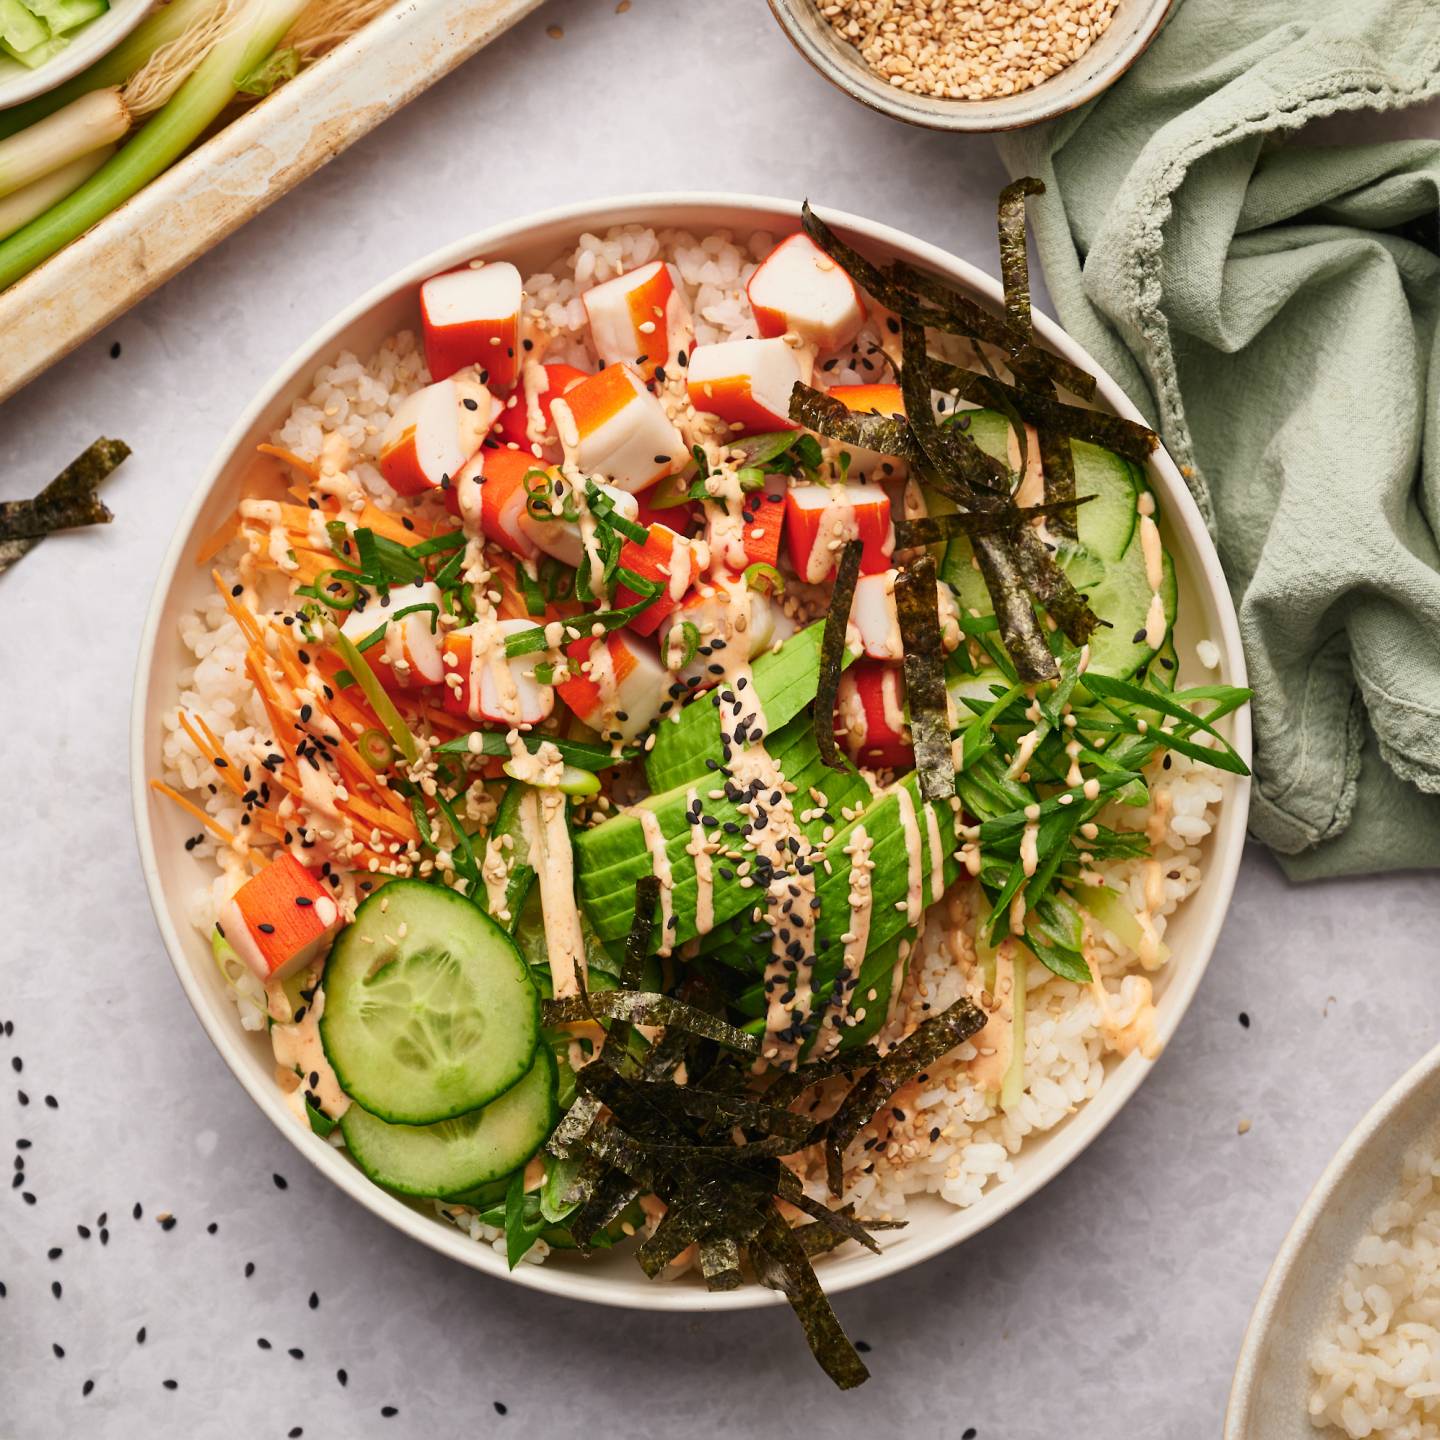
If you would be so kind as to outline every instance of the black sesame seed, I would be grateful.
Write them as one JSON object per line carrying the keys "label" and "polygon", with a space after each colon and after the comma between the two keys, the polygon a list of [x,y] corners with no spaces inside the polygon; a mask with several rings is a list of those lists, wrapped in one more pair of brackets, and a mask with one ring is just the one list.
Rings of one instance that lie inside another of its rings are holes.
{"label": "black sesame seed", "polygon": [[162,1383],[167,1390],[173,1391],[178,1390],[179,1386],[178,1380],[173,1379],[165,1379]]}
{"label": "black sesame seed", "polygon": [[206,1228],[208,1234],[213,1235],[218,1232],[218,1222],[211,1221]]}
{"label": "black sesame seed", "polygon": [[[287,1432],[290,1440],[299,1440],[299,1437],[303,1436],[303,1427],[299,1426],[294,1426]],[[473,407],[475,404],[474,400],[465,402]]]}
{"label": "black sesame seed", "polygon": [[23,1071],[23,1061],[19,1055],[12,1057],[12,1068],[17,1074]]}
{"label": "black sesame seed", "polygon": [[255,1272],[255,1265],[253,1261],[251,1262],[247,1262],[244,1269],[244,1275],[248,1280]]}
{"label": "black sesame seed", "polygon": [[277,1189],[283,1190],[287,1188],[288,1183],[284,1177],[278,1173],[274,1173],[272,1176],[273,1183]]}
{"label": "black sesame seed", "polygon": [[495,1401],[493,1406],[496,1413],[503,1416],[508,1413],[508,1408],[503,1402]]}
{"label": "black sesame seed", "polygon": [[343,1387],[348,1384],[348,1376],[345,1368],[339,1368],[336,1373],[336,1378],[339,1384]]}
{"label": "black sesame seed", "polygon": [[92,1393],[95,1383],[93,1379],[87,1379],[82,1386],[82,1396],[87,1397]]}
{"label": "black sesame seed", "polygon": [[271,1343],[266,1337],[258,1337],[256,1341],[258,1348],[269,1351],[272,1347]]}
{"label": "black sesame seed", "polygon": [[115,341],[110,348],[109,354],[112,359],[118,359],[122,352],[122,346],[120,341]]}
{"label": "black sesame seed", "polygon": [[392,1418],[398,1414],[398,1407],[391,1405],[381,1406],[380,1413],[384,1418]]}
{"label": "black sesame seed", "polygon": [[275,929],[274,925],[266,922],[262,922],[257,927],[263,934],[275,934]]}
{"label": "black sesame seed", "polygon": [[52,1342],[52,1350],[56,1358],[63,1359],[65,1355],[65,1350],[60,1344]]}
{"label": "black sesame seed", "polygon": [[168,1231],[173,1229],[178,1220],[172,1215],[168,1215],[159,1221],[163,1231]]}
{"label": "black sesame seed", "polygon": [[147,1332],[146,1327],[142,1326],[137,1332],[135,1338],[137,1344],[144,1344],[146,1339]]}
{"label": "black sesame seed", "polygon": [[17,1099],[19,1104],[24,1106],[29,1104],[29,1098],[26,1092],[22,1090],[17,1090]]}
{"label": "black sesame seed", "polygon": [[91,1232],[90,1228],[82,1224],[78,1224],[76,1228],[80,1238],[85,1239],[91,1238]]}
{"label": "black sesame seed", "polygon": [[132,1217],[137,1221],[142,1218],[143,1213],[143,1209],[140,1202],[136,1202],[132,1211]]}
{"label": "black sesame seed", "polygon": [[61,1299],[62,1295],[62,1287],[61,1282],[57,1281],[52,1282],[51,1288],[53,1296],[57,1300]]}
{"label": "black sesame seed", "polygon": [[36,1197],[32,1192],[26,1191],[22,1191],[22,1200],[27,1204],[33,1206],[36,1202]]}
{"label": "black sesame seed", "polygon": [[63,1253],[63,1249],[59,1246],[50,1248],[47,1254],[47,1258],[52,1261],[59,1259]]}
{"label": "black sesame seed", "polygon": [[1248,1013],[1241,1011],[1238,1017],[1240,1025],[1244,1028],[1249,1029],[1251,1022]]}
{"label": "black sesame seed", "polygon": [[303,1360],[304,1356],[304,1350],[298,1347],[291,1347],[287,1352],[292,1359],[299,1360]]}
{"label": "black sesame seed", "polygon": [[309,1297],[308,1303],[309,1307],[312,1311],[319,1308],[320,1301],[317,1293],[312,1291]]}
{"label": "black sesame seed", "polygon": [[863,1340],[857,1340],[855,1343],[855,1349],[861,1353],[870,1353],[871,1347],[869,1343]]}
{"label": "black sesame seed", "polygon": [[102,1245],[108,1245],[109,1233],[108,1228],[102,1227],[99,1230],[99,1238]]}

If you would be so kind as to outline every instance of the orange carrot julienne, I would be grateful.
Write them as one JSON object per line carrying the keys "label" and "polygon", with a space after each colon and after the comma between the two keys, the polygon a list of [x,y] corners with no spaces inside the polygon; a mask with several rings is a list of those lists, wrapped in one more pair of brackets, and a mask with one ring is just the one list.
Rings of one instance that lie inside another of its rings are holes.
{"label": "orange carrot julienne", "polygon": [[150,783],[152,788],[165,795],[191,814],[211,831],[228,844],[234,845],[236,838],[233,833],[172,787],[159,779],[152,779]]}
{"label": "orange carrot julienne", "polygon": [[319,478],[319,470],[317,465],[284,448],[267,443],[261,443],[256,447],[258,452],[280,460],[290,465],[304,474],[313,482]]}
{"label": "orange carrot julienne", "polygon": [[237,512],[226,519],[201,545],[195,557],[195,564],[202,566],[208,564],[239,535],[241,523]]}

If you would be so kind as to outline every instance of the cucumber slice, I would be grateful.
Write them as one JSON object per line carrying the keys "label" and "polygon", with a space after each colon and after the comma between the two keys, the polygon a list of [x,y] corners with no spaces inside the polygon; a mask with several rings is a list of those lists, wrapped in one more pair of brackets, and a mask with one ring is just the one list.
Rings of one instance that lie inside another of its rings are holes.
{"label": "cucumber slice", "polygon": [[[1152,597],[1140,538],[1137,534],[1120,562],[1108,566],[1103,579],[1087,591],[1091,607],[1100,618],[1109,622],[1109,628],[1098,629],[1091,637],[1089,668],[1098,674],[1124,679],[1134,674],[1156,651],[1144,641],[1144,634]],[[1177,591],[1173,564],[1167,552],[1163,557],[1163,576],[1160,591],[1165,616],[1167,637],[1173,627],[1177,605]]]}
{"label": "cucumber slice", "polygon": [[65,35],[105,13],[109,9],[108,0],[22,0],[24,7],[47,25],[54,35]]}
{"label": "cucumber slice", "polygon": [[508,862],[508,876],[503,907],[510,916],[509,931],[514,934],[536,875],[530,863],[530,844],[520,820],[520,803],[527,789],[526,784],[511,780],[502,798],[489,834],[490,839],[509,837],[511,844],[505,851]]}
{"label": "cucumber slice", "polygon": [[19,50],[0,37],[0,51],[27,68],[35,69],[47,63],[56,55],[65,49],[69,42],[66,37],[54,37],[26,50]]}
{"label": "cucumber slice", "polygon": [[9,52],[24,64],[26,53],[45,45],[51,38],[51,33],[47,25],[16,0],[0,0],[0,37]]}
{"label": "cucumber slice", "polygon": [[412,1196],[451,1198],[468,1194],[524,1165],[543,1146],[558,1118],[556,1064],[548,1046],[539,1046],[529,1071],[503,1095],[487,1105],[433,1125],[390,1124],[353,1104],[339,1122],[347,1147],[366,1177],[390,1190]]}
{"label": "cucumber slice", "polygon": [[539,1035],[539,999],[517,948],[503,930],[474,904],[455,892],[414,880],[393,880],[366,900],[333,946],[324,971],[325,1009],[319,1028],[326,1053],[346,1094],[382,1121],[425,1126],[475,1110],[504,1093],[529,1071]]}

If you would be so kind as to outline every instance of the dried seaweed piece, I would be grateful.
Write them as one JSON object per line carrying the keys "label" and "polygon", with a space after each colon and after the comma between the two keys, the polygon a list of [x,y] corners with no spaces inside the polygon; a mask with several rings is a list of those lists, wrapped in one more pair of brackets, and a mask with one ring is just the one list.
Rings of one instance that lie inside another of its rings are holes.
{"label": "dried seaweed piece", "polygon": [[1007,317],[1015,333],[1028,339],[1032,329],[1028,268],[1025,200],[1028,196],[1044,194],[1044,184],[1035,177],[1021,177],[1000,191],[998,206],[999,257]]}
{"label": "dried seaweed piece", "polygon": [[678,1115],[730,1125],[736,1124],[795,1141],[798,1148],[804,1144],[815,1126],[809,1118],[751,1095],[732,1093],[659,1081],[636,1083],[636,1094],[668,1116]]}
{"label": "dried seaweed piece", "polygon": [[795,1174],[787,1168],[781,1171],[776,1191],[780,1198],[812,1217],[818,1226],[833,1232],[838,1238],[836,1244],[851,1239],[875,1253],[879,1253],[879,1247],[870,1233],[870,1229],[903,1228],[905,1222],[872,1222],[856,1220],[853,1215],[853,1205],[833,1209],[810,1197],[804,1190]]}
{"label": "dried seaweed piece", "polygon": [[940,1013],[925,1020],[910,1035],[896,1045],[854,1086],[828,1124],[825,1142],[828,1181],[832,1192],[838,1195],[843,1191],[843,1154],[850,1144],[902,1084],[984,1027],[987,1017],[969,998],[962,998]]}
{"label": "dried seaweed piece", "polygon": [[650,992],[618,990],[594,992],[541,1002],[543,1023],[548,1028],[603,1017],[624,1020],[632,1024],[664,1025],[702,1036],[746,1054],[759,1054],[759,1039],[671,996]]}
{"label": "dried seaweed piece", "polygon": [[810,430],[842,443],[909,460],[919,459],[920,452],[907,421],[903,418],[853,411],[839,400],[797,380],[792,390],[789,405],[789,415],[792,420]]}
{"label": "dried seaweed piece", "polygon": [[841,1390],[853,1389],[869,1378],[869,1372],[843,1330],[818,1281],[804,1249],[788,1225],[772,1210],[766,1217],[750,1253],[758,1281],[784,1294],[802,1325],[813,1356]]}
{"label": "dried seaweed piece", "polygon": [[1073,509],[1096,498],[1094,494],[1077,497],[1072,501],[1051,502],[988,512],[960,511],[911,520],[895,520],[894,525],[896,549],[903,550],[945,541],[959,534],[970,536],[999,533],[1038,518],[1052,516],[1064,509]]}
{"label": "dried seaweed piece", "polygon": [[998,409],[1003,396],[1023,418],[1040,427],[1052,426],[1067,436],[1106,448],[1138,463],[1144,463],[1159,443],[1157,434],[1141,424],[1110,413],[1067,404],[1042,391],[1011,386],[995,377],[931,358],[929,367],[933,386],[956,397]]}
{"label": "dried seaweed piece", "polygon": [[1034,530],[1029,527],[1021,527],[1014,535],[1013,551],[1022,580],[1030,591],[1074,644],[1081,646],[1102,623],[1070,581]]}
{"label": "dried seaweed piece", "polygon": [[[817,1221],[808,1225],[793,1227],[793,1233],[807,1255],[812,1258],[832,1251],[855,1237],[838,1228]],[[848,1220],[867,1231],[904,1228],[907,1222],[873,1220],[859,1221],[854,1219],[854,1204],[848,1204],[838,1209],[825,1211],[827,1215]]]}
{"label": "dried seaweed piece", "polygon": [[1078,536],[1074,503],[1076,486],[1076,479],[1073,456],[1068,437],[1051,426],[1040,426],[1038,432],[1046,503],[1055,507],[1052,528],[1057,534],[1073,539]]}
{"label": "dried seaweed piece", "polygon": [[738,1244],[731,1237],[710,1235],[703,1238],[699,1244],[699,1267],[708,1290],[721,1292],[734,1290],[743,1286],[744,1278],[740,1268],[740,1252]]}
{"label": "dried seaweed piece", "polygon": [[1032,602],[1025,587],[1013,546],[1005,543],[1008,537],[997,535],[979,535],[974,538],[973,549],[993,604],[1002,642],[1014,665],[1019,679],[1028,684],[1056,678],[1058,668],[1036,618]]}
{"label": "dried seaweed piece", "polygon": [[793,1070],[783,1072],[774,1079],[765,1092],[767,1100],[774,1105],[789,1105],[809,1088],[839,1075],[850,1075],[878,1061],[880,1055],[873,1045],[867,1044],[846,1052],[833,1054],[821,1059],[809,1061]]}
{"label": "dried seaweed piece", "polygon": [[859,575],[863,546],[859,540],[846,541],[839,557],[830,603],[825,617],[818,662],[818,681],[812,713],[816,745],[822,762],[830,768],[845,771],[853,768],[838,750],[835,734],[835,715],[841,675],[845,664],[846,642],[850,616]]}
{"label": "dried seaweed piece", "polygon": [[980,340],[1008,350],[1011,338],[1006,319],[991,312],[958,291],[941,277],[901,260],[895,260],[887,267],[886,276],[902,293],[908,292],[920,304],[912,304],[915,318],[944,333]]}
{"label": "dried seaweed piece", "polygon": [[903,670],[919,787],[923,798],[936,803],[948,802],[955,795],[955,770],[950,741],[947,692],[944,679],[944,661],[935,559],[928,553],[901,570],[895,579],[894,594],[903,648]]}
{"label": "dried seaweed piece", "polygon": [[100,483],[132,452],[124,441],[102,438],[94,442],[31,500],[6,502],[0,506],[0,516],[9,519],[0,523],[0,573],[25,554],[49,533],[71,525],[108,522],[112,513],[93,496]]}

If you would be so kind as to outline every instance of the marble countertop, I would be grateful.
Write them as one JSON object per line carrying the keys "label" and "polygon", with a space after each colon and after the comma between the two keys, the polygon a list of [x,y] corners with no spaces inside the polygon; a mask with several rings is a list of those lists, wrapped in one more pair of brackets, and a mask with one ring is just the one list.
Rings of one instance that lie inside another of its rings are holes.
{"label": "marble countertop", "polygon": [[[842,1321],[870,1346],[871,1383],[842,1397],[811,1367],[788,1313],[661,1317],[570,1304],[477,1276],[399,1237],[306,1170],[233,1081],[192,1015],[161,949],[145,897],[131,827],[125,757],[133,659],[156,568],[188,492],[240,408],[283,358],[337,308],[411,258],[481,225],[590,195],[680,186],[803,195],[879,216],[994,269],[993,197],[1005,179],[989,142],[914,131],[858,108],[811,73],[775,30],[762,1],[553,1],[0,410],[0,496],[28,494],[98,433],[124,435],[136,452],[105,493],[118,518],[109,530],[53,539],[0,580],[5,635],[0,693],[0,914],[0,1152],[23,1159],[24,1184],[0,1193],[0,1437],[388,1436],[596,1433],[629,1437],[905,1433],[998,1440],[1027,1435],[1190,1437],[1217,1431],[1245,1321],[1273,1253],[1323,1163],[1373,1100],[1432,1043],[1440,886],[1418,875],[1292,889],[1261,851],[1247,854],[1231,916],[1191,1013],[1137,1098],[1080,1161],[1019,1212],[955,1252],[838,1301]],[[1389,132],[1435,134],[1435,106]],[[634,75],[634,89],[593,83],[607,74]],[[1370,134],[1352,122],[1326,139]]]}

